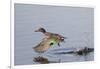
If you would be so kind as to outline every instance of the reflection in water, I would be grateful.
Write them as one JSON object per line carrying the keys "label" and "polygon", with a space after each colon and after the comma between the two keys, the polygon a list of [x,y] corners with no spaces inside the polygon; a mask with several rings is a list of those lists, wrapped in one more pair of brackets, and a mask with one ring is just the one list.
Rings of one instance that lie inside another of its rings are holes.
{"label": "reflection in water", "polygon": [[39,64],[44,64],[53,63],[60,63],[60,59],[58,62],[56,61],[50,61],[48,58],[40,56],[38,57],[34,57],[33,61],[36,62],[41,63]]}
{"label": "reflection in water", "polygon": [[[68,50],[67,48],[65,52],[64,49],[65,51],[65,48],[61,49],[60,48],[58,52],[57,49],[51,51],[54,53],[49,53],[50,55],[47,54],[48,57],[46,57],[42,55],[43,56],[38,55],[38,56],[33,58],[33,61],[36,62],[40,63],[41,64],[55,63],[67,62],[69,62],[65,60],[64,62],[63,59],[59,58],[63,55],[63,58],[67,58],[66,59],[70,57],[70,58],[74,57],[72,58],[77,58],[79,60],[81,58],[83,58],[84,61],[89,61],[88,57],[89,58],[92,56],[88,56],[94,51],[94,48],[91,48],[85,47],[81,49],[75,49],[69,48],[73,50]],[[58,56],[56,57],[60,59],[58,60],[51,60],[51,58],[57,58],[53,56]],[[79,57],[75,57],[75,55],[77,56],[81,56]],[[62,51],[61,52],[61,50],[62,50]],[[67,56],[66,57],[66,55],[67,55]],[[74,56],[71,56],[72,55]],[[73,59],[72,60],[73,62]]]}
{"label": "reflection in water", "polygon": [[49,63],[48,59],[40,56],[38,57],[34,57],[33,61],[36,62],[38,62],[42,64],[45,64]]}

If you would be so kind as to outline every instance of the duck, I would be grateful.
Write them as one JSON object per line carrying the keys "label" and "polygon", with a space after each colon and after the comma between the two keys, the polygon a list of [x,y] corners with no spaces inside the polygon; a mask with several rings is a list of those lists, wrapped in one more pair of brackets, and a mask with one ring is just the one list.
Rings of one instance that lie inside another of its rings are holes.
{"label": "duck", "polygon": [[45,39],[49,39],[53,38],[58,44],[58,46],[60,46],[60,42],[65,42],[66,37],[63,36],[55,33],[48,32],[43,28],[41,27],[36,30],[34,31],[36,32],[40,32],[44,34],[45,38]]}

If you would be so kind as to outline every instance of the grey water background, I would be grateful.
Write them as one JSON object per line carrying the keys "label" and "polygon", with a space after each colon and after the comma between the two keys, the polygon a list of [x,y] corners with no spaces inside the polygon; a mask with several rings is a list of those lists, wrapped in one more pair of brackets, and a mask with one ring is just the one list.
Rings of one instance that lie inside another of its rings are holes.
{"label": "grey water background", "polygon": [[[37,53],[31,48],[34,47],[40,42],[43,37],[43,34],[41,33],[37,33],[33,31],[37,29],[37,28],[41,26],[45,28],[47,31],[57,33],[62,35],[68,38],[68,39],[64,40],[66,41],[65,43],[61,43],[61,45],[60,47],[58,46],[51,47],[48,51],[43,54],[43,56],[47,57],[49,60],[53,61],[59,61],[57,60],[61,59],[61,62],[72,62],[85,61],[84,58],[84,56],[78,56],[73,54],[55,55],[53,53],[58,51],[55,51],[55,49],[64,49],[64,51],[67,51],[67,49],[78,49],[82,48],[86,46],[92,48],[94,47],[93,26],[94,9],[92,8],[78,7],[74,7],[58,6],[40,5],[24,4],[20,4],[16,3],[14,7],[15,14],[15,48],[14,53],[15,53],[14,57],[15,65],[28,65],[37,64],[37,63],[33,61],[33,58],[37,56]],[[87,60],[89,61],[93,60],[94,55],[95,54],[91,53],[87,56]]]}

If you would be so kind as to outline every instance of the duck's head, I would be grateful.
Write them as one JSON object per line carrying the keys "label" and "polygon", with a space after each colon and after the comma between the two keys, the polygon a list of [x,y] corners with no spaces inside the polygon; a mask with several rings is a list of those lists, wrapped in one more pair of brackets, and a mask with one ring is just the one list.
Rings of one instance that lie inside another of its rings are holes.
{"label": "duck's head", "polygon": [[34,31],[36,32],[40,32],[45,33],[47,31],[43,28],[41,27],[36,30]]}

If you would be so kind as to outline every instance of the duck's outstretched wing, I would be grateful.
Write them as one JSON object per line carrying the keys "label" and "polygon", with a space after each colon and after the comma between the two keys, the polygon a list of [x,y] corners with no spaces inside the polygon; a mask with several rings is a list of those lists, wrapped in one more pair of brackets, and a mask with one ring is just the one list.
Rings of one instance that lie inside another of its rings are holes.
{"label": "duck's outstretched wing", "polygon": [[46,51],[51,47],[52,43],[51,44],[51,39],[42,39],[42,40],[39,44],[32,48],[35,50],[35,51],[41,53]]}

